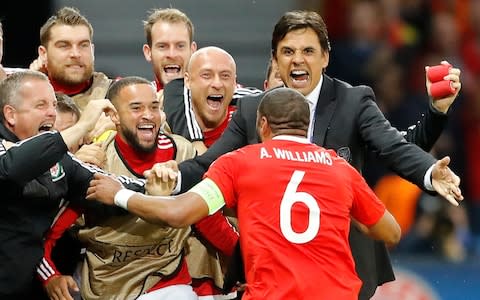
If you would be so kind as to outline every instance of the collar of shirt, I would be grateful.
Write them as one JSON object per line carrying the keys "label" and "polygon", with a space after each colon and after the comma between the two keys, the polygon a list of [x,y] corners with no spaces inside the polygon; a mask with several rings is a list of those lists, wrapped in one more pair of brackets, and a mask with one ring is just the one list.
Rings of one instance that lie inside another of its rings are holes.
{"label": "collar of shirt", "polygon": [[319,97],[323,80],[323,75],[321,75],[320,79],[317,85],[312,91],[311,93],[306,96],[306,98],[308,101],[310,108],[310,122],[308,130],[308,139],[312,142],[314,124],[315,120],[315,110]]}
{"label": "collar of shirt", "polygon": [[305,144],[309,144],[310,143],[307,138],[298,136],[286,135],[279,135],[272,138],[274,140],[285,140],[292,141]]}

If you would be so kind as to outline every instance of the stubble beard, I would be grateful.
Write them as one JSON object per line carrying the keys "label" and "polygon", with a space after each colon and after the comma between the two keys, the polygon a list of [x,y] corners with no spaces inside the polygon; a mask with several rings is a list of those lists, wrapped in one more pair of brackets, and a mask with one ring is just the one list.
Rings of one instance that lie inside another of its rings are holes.
{"label": "stubble beard", "polygon": [[72,74],[64,69],[59,70],[55,68],[49,73],[53,80],[63,85],[70,86],[74,86],[82,84],[86,82],[92,78],[94,70],[93,71],[93,66],[85,67],[84,73],[76,73]]}
{"label": "stubble beard", "polygon": [[[122,126],[121,129],[125,138],[127,143],[137,152],[146,153],[151,153],[155,151],[157,147],[157,138],[155,138],[154,142],[150,145],[142,145],[139,140],[135,133],[130,130],[127,128]],[[158,130],[155,136],[156,137],[158,137],[159,132]]]}

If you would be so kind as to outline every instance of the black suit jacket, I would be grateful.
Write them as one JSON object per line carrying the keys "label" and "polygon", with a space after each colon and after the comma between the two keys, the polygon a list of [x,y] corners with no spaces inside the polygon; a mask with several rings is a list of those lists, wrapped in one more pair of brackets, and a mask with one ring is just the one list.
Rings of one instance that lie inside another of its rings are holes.
{"label": "black suit jacket", "polygon": [[[402,133],[391,126],[377,106],[372,89],[366,86],[353,87],[346,83],[324,75],[322,87],[316,109],[313,136],[313,142],[326,148],[334,149],[358,170],[362,171],[366,150],[374,151],[381,160],[396,173],[424,189],[424,176],[428,168],[437,160],[421,149],[430,150],[445,126],[447,118],[444,114],[436,113],[431,105],[417,124],[406,132]],[[258,143],[256,128],[256,110],[263,95],[244,97],[237,102],[237,110],[221,138],[202,155],[180,164],[179,168],[182,174],[182,191],[186,190],[198,182],[211,163],[221,155],[249,144]],[[388,281],[395,280],[387,251],[384,244],[371,240],[352,226],[350,237],[350,243],[358,274],[363,283],[359,299],[368,299],[374,294],[376,286]]]}

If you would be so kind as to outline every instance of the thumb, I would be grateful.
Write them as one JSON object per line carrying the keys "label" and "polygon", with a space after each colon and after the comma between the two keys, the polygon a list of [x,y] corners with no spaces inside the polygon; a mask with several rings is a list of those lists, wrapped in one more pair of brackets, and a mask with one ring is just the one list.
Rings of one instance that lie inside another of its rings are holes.
{"label": "thumb", "polygon": [[70,289],[74,291],[78,292],[79,290],[78,286],[74,279],[72,277],[68,277],[67,283],[69,288]]}
{"label": "thumb", "polygon": [[443,157],[439,162],[439,165],[442,167],[446,167],[448,166],[450,162],[450,157],[448,156]]}

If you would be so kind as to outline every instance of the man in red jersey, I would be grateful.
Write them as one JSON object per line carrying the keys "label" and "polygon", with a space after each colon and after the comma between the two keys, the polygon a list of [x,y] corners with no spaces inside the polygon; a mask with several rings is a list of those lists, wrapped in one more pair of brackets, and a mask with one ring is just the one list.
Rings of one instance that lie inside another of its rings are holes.
{"label": "man in red jersey", "polygon": [[[247,286],[243,299],[357,299],[361,283],[356,273],[349,246],[348,237],[351,216],[358,222],[366,234],[391,244],[397,243],[400,237],[400,229],[395,220],[373,193],[359,173],[344,160],[331,151],[311,143],[306,139],[309,121],[309,106],[304,96],[292,89],[278,88],[266,93],[258,109],[257,127],[263,143],[248,146],[224,155],[212,165],[203,181],[184,194],[175,197],[175,202],[161,197],[146,197],[122,188],[118,183],[104,176],[97,176],[89,190],[87,199],[96,199],[107,204],[116,204],[151,222],[163,221],[175,227],[185,226],[219,210],[224,206],[237,209],[240,231],[249,233],[241,235],[240,239],[247,277]],[[148,186],[166,176],[175,177],[171,169],[165,168],[146,172]]]}

